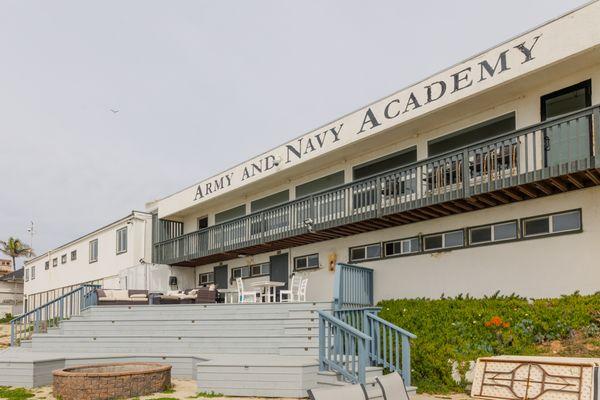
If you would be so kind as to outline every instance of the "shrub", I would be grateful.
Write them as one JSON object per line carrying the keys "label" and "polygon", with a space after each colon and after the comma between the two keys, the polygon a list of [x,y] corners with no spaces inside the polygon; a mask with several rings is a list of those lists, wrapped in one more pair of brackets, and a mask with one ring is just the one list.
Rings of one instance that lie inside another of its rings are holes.
{"label": "shrub", "polygon": [[515,295],[501,297],[497,292],[494,296],[477,299],[462,295],[454,298],[428,299],[407,299],[382,301],[378,305],[382,308],[380,316],[418,336],[412,343],[412,368],[413,384],[419,387],[419,391],[434,393],[445,393],[464,390],[465,382],[457,383],[451,377],[453,360],[463,367],[463,374],[468,362],[479,357],[505,354],[516,355],[533,355],[541,352],[538,345],[549,341],[567,338],[576,330],[581,330],[587,335],[597,335],[600,324],[600,294],[582,296],[577,293],[552,299],[529,300]]}

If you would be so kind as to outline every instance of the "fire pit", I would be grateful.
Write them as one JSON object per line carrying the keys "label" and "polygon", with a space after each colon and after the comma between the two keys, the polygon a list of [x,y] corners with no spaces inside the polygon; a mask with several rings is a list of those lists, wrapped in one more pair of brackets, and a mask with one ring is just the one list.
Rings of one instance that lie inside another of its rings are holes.
{"label": "fire pit", "polygon": [[126,398],[145,395],[163,391],[171,387],[171,366],[157,363],[112,363],[72,367],[53,371],[54,380],[53,385],[53,395],[63,400],[102,400],[120,398]]}

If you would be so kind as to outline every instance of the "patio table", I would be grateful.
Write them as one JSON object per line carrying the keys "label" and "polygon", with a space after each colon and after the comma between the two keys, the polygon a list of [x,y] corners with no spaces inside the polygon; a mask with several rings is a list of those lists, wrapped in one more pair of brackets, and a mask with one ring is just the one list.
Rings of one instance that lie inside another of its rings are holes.
{"label": "patio table", "polygon": [[262,293],[261,296],[267,303],[276,302],[276,288],[285,286],[285,282],[269,281],[262,281],[260,282],[255,282],[250,284],[250,286],[260,288]]}

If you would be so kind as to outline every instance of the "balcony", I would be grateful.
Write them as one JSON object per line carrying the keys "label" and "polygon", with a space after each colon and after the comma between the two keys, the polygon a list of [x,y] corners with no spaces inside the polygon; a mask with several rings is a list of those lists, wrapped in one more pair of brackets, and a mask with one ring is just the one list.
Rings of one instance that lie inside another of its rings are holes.
{"label": "balcony", "polygon": [[515,131],[394,170],[353,182],[217,225],[183,235],[183,225],[179,222],[155,219],[154,232],[153,259],[155,263],[190,266],[226,260],[242,255],[250,255],[328,240],[374,230],[550,195],[600,184],[599,162],[595,159],[599,151],[600,106],[596,106]]}

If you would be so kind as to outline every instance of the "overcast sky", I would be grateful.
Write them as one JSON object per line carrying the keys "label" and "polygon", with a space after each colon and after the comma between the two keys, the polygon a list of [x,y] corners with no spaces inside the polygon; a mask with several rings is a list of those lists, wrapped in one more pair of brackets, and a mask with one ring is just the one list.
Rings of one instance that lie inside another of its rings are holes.
{"label": "overcast sky", "polygon": [[34,250],[39,254],[128,214],[132,209],[143,210],[145,202],[168,195],[356,109],[585,3],[574,0],[435,1],[367,0],[310,1],[258,0],[162,1],[0,0],[0,159],[2,187],[0,193],[0,240],[14,235],[29,243],[28,223],[35,221]]}

